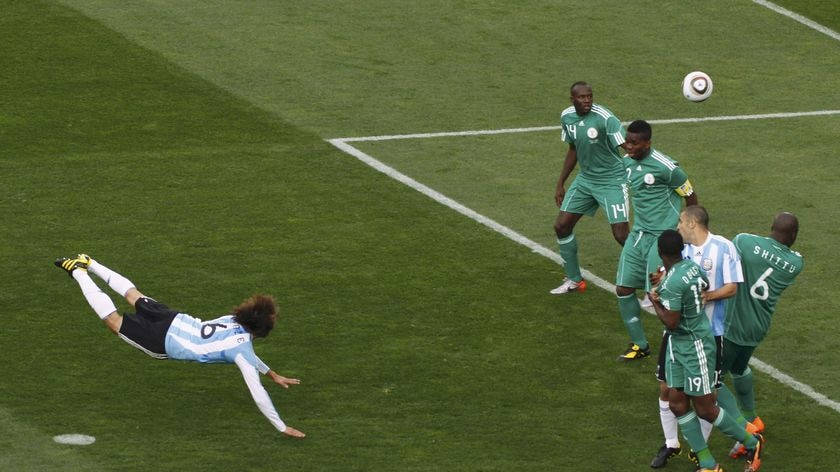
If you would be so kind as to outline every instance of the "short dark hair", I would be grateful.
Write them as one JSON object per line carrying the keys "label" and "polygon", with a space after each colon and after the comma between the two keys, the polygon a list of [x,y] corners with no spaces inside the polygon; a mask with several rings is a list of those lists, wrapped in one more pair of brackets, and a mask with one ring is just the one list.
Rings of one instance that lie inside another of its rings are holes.
{"label": "short dark hair", "polygon": [[677,259],[681,258],[681,254],[684,246],[684,242],[682,237],[678,231],[671,229],[669,229],[662,232],[658,239],[658,248],[660,256],[666,256]]}
{"label": "short dark hair", "polygon": [[688,206],[683,209],[683,214],[684,213],[690,218],[700,224],[706,228],[710,227],[709,226],[709,216],[707,210],[703,206],[697,205]]}
{"label": "short dark hair", "polygon": [[584,81],[576,81],[571,85],[570,90],[570,95],[574,96],[574,89],[579,86],[585,86],[591,88],[591,86],[588,82]]}
{"label": "short dark hair", "polygon": [[644,141],[650,141],[652,137],[652,129],[649,123],[643,120],[634,120],[627,128],[627,132],[631,132],[635,134],[641,134]]}
{"label": "short dark hair", "polygon": [[276,303],[273,297],[266,295],[257,294],[249,298],[233,309],[234,320],[243,327],[256,338],[266,337],[273,328],[277,311]]}

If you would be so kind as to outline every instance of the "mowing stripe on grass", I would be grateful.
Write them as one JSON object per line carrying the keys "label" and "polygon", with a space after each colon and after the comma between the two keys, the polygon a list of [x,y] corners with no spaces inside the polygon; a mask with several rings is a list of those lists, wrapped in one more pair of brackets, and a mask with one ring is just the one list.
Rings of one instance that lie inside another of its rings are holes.
{"label": "mowing stripe on grass", "polygon": [[[565,262],[557,252],[547,248],[519,233],[475,211],[378,160],[349,144],[350,141],[376,141],[385,139],[337,138],[328,140],[330,144],[361,161],[371,167],[471,219],[491,229],[545,257],[561,265]],[[789,375],[754,357],[750,361],[751,366],[810,398],[820,404],[840,413],[840,402],[837,402],[818,392],[808,385],[798,381]],[[585,269],[580,269],[583,277],[606,291],[614,292],[615,286]],[[464,136],[466,134],[438,133],[439,136]],[[495,134],[488,132],[471,132],[465,136],[487,134]],[[520,128],[517,130],[528,129],[541,132],[545,127],[538,128]],[[407,139],[404,134],[392,139]],[[673,120],[659,120],[650,122],[673,122]],[[426,135],[413,135],[419,138],[430,137]]]}
{"label": "mowing stripe on grass", "polygon": [[765,0],[753,0],[754,3],[765,7],[790,18],[813,29],[834,39],[840,41],[840,34],[829,28],[813,21],[807,18],[773,3]]}
{"label": "mowing stripe on grass", "polygon": [[[354,142],[364,142],[432,138],[488,135],[550,131],[561,130],[559,125],[549,126],[480,130],[408,134],[336,138],[329,142],[340,141],[345,143]],[[729,121],[790,118],[829,115],[840,115],[840,110],[819,110],[817,111],[740,115],[666,119],[656,120],[647,120],[651,124],[666,124],[695,123],[715,121]],[[623,122],[626,126],[629,122]]]}

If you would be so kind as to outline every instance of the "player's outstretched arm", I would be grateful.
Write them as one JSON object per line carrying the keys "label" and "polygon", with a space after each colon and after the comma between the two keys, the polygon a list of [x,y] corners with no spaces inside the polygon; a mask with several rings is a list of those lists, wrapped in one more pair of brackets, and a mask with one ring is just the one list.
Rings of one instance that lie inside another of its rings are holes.
{"label": "player's outstretched arm", "polygon": [[272,370],[270,370],[267,374],[275,383],[287,389],[291,385],[295,385],[300,384],[300,380],[293,378],[288,378],[281,376]]}
{"label": "player's outstretched arm", "polygon": [[[240,370],[251,394],[258,408],[275,428],[282,433],[295,438],[302,438],[306,435],[293,428],[287,426],[280,417],[273,404],[267,392],[260,382],[259,374],[256,368],[240,353],[235,357],[234,361]],[[287,380],[294,380],[298,382],[297,379],[282,379]]]}

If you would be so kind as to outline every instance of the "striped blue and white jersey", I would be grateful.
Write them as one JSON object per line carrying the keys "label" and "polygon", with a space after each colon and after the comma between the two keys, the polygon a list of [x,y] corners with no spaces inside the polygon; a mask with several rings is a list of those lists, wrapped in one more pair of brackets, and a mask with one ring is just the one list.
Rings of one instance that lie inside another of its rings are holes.
{"label": "striped blue and white jersey", "polygon": [[242,354],[247,361],[261,373],[266,374],[270,368],[256,356],[253,347],[251,334],[237,323],[232,315],[228,315],[212,320],[204,321],[186,314],[179,313],[172,322],[165,339],[165,347],[167,355],[172,359],[186,360],[204,363],[235,363],[235,359],[238,354]]}
{"label": "striped blue and white jersey", "polygon": [[[682,254],[684,259],[692,260],[700,266],[705,272],[709,281],[708,291],[716,290],[726,284],[743,282],[744,278],[739,256],[732,242],[723,237],[709,233],[705,242],[701,245],[697,246],[690,244],[686,244]],[[726,300],[715,300],[705,303],[705,311],[712,327],[712,331],[715,336],[722,336],[724,332],[725,310]]]}
{"label": "striped blue and white jersey", "polygon": [[253,347],[251,334],[235,321],[233,315],[223,316],[214,320],[204,321],[186,314],[179,313],[172,322],[165,338],[165,349],[169,358],[204,363],[231,363],[237,365],[257,406],[273,426],[281,432],[285,431],[286,427],[275,408],[270,397],[260,381],[258,372],[264,374],[269,372],[269,367],[256,356]]}

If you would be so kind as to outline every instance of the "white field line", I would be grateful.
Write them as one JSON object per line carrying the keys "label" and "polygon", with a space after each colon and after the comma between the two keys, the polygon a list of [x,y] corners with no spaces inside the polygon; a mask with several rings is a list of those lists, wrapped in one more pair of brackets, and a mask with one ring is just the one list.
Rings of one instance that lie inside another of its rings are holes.
{"label": "white field line", "polygon": [[[477,212],[387,165],[349,144],[348,141],[381,141],[383,137],[376,139],[354,138],[339,138],[327,140],[329,143],[373,168],[467,217],[501,234],[515,242],[528,248],[532,251],[563,266],[564,261],[556,251],[549,249],[519,233]],[[793,389],[814,400],[819,404],[840,413],[840,402],[835,401],[816,391],[810,386],[798,381],[789,375],[753,356],[750,362],[751,366]],[[585,269],[581,269],[582,274],[588,281],[605,290],[614,293],[616,286]],[[437,136],[467,136],[493,134],[498,134],[504,130],[445,133],[436,133]],[[406,136],[418,138],[431,137],[425,133],[418,135],[397,135],[396,139],[411,139]],[[518,128],[514,131],[506,132],[526,132],[520,130],[543,131],[551,127],[539,127],[535,128]],[[651,123],[665,123],[684,122],[676,120],[652,120]],[[821,114],[840,114],[839,110],[830,113],[814,112]],[[712,121],[712,119],[698,119],[691,120],[702,121]],[[751,115],[760,118],[768,115]],[[790,114],[794,116],[802,116],[802,114]],[[745,118],[733,118],[729,119],[747,119]]]}
{"label": "white field line", "polygon": [[[438,138],[445,137],[474,136],[551,131],[560,130],[560,125],[556,126],[549,126],[484,130],[476,130],[445,132],[424,133],[355,137],[337,138],[329,141],[340,141],[345,143],[354,142],[365,142],[410,139]],[[840,114],[840,110],[820,110],[816,111],[760,114],[702,117],[694,118],[684,118],[653,120],[646,120],[651,124],[668,124],[695,123],[717,121],[730,121],[747,120],[791,118]]]}
{"label": "white field line", "polygon": [[829,28],[813,21],[794,12],[788,10],[771,2],[764,0],[753,0],[754,3],[765,7],[790,18],[832,38],[836,40],[840,41],[840,34]]}

